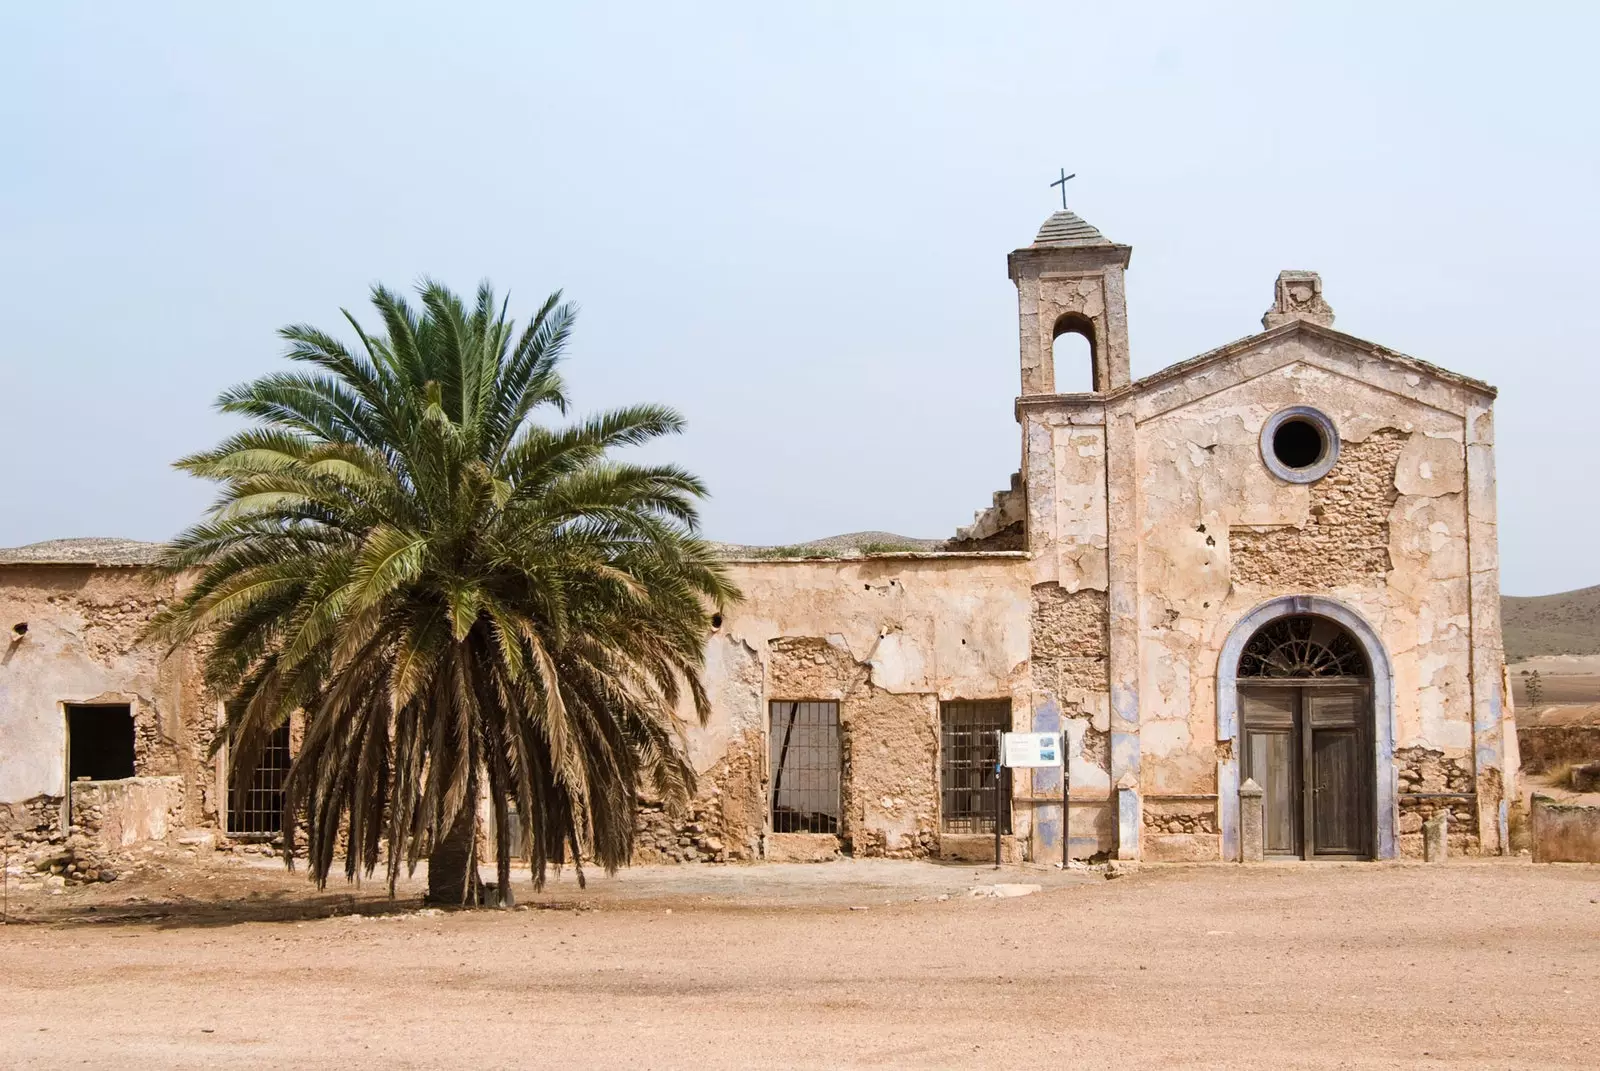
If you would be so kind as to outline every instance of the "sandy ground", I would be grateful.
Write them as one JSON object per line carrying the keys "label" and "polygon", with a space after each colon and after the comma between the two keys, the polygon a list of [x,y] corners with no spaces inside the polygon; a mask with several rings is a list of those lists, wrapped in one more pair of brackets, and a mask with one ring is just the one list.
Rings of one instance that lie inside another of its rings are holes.
{"label": "sandy ground", "polygon": [[[1111,881],[1093,872],[1007,871],[889,862],[843,862],[811,866],[639,868],[578,890],[569,876],[513,912],[440,913],[344,886],[320,897],[264,861],[227,858],[194,873],[11,899],[23,922],[0,927],[0,1067],[740,1068],[1117,1066],[1123,1068],[1594,1067],[1600,974],[1600,866],[1535,866],[1524,861],[1455,861],[1443,866],[1359,864],[1145,868]],[[969,889],[998,880],[1041,882],[1042,892],[1016,899],[971,898]]]}

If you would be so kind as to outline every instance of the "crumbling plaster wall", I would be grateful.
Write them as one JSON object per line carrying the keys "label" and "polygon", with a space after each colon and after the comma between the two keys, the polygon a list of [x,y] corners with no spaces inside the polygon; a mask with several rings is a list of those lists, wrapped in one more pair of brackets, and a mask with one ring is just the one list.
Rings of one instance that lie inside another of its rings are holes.
{"label": "crumbling plaster wall", "polygon": [[[1218,655],[1231,627],[1253,607],[1281,594],[1318,594],[1337,599],[1364,617],[1381,637],[1393,664],[1395,748],[1432,748],[1453,759],[1471,761],[1477,737],[1498,732],[1499,706],[1485,719],[1474,691],[1499,690],[1498,586],[1492,568],[1469,561],[1467,413],[1488,402],[1479,393],[1318,337],[1299,334],[1273,341],[1136,397],[1139,549],[1138,681],[1142,786],[1148,806],[1160,798],[1217,792],[1216,673]],[[1339,461],[1321,481],[1307,485],[1286,483],[1270,474],[1260,457],[1260,428],[1273,413],[1293,405],[1313,406],[1332,418],[1343,443]],[[1493,551],[1492,475],[1477,490],[1487,520],[1475,533]],[[1497,742],[1480,757],[1479,789],[1503,757]],[[1487,432],[1487,410],[1480,410],[1478,435]],[[1499,792],[1498,768],[1489,786]]]}
{"label": "crumbling plaster wall", "polygon": [[[738,561],[729,566],[745,600],[725,610],[721,628],[707,641],[706,683],[712,698],[712,715],[702,727],[685,711],[685,741],[702,783],[695,805],[707,830],[705,800],[715,798],[716,839],[724,846],[743,845],[752,857],[766,832],[768,702],[786,700],[838,700],[844,765],[841,847],[860,855],[915,856],[938,850],[938,719],[941,700],[1010,698],[1015,713],[1027,710],[1031,604],[1026,559],[1018,552],[980,555],[882,556],[863,559]],[[738,771],[731,786],[723,771]]]}
{"label": "crumbling plaster wall", "polygon": [[[15,565],[0,567],[0,741],[4,741],[4,761],[0,763],[0,803],[20,803],[41,797],[58,799],[65,794],[67,737],[63,703],[128,702],[135,721],[135,772],[141,777],[182,777],[184,784],[183,820],[193,825],[216,818],[214,767],[203,758],[215,725],[215,706],[203,701],[198,668],[187,649],[166,658],[160,646],[140,639],[151,617],[173,594],[173,581],[150,582],[148,571],[133,568]],[[26,622],[27,632],[19,637],[13,627]]]}
{"label": "crumbling plaster wall", "polygon": [[[1110,852],[1118,847],[1111,803],[1113,726],[1110,684],[1110,546],[1112,538],[1106,493],[1108,453],[1105,404],[1098,398],[1060,397],[1018,404],[1023,427],[1033,605],[1031,730],[1064,732],[1072,799],[1071,851],[1075,858]],[[1042,801],[1060,799],[1060,771],[1046,769],[1015,774],[1013,795],[1039,801],[1024,809],[1032,819],[1030,854],[1036,859],[1060,857],[1060,806]]]}

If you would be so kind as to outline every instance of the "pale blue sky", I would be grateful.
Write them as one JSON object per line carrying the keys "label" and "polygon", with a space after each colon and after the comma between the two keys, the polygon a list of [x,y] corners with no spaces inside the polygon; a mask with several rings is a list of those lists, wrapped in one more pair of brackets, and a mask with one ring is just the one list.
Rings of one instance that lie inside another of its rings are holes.
{"label": "pale blue sky", "polygon": [[568,373],[581,410],[646,399],[680,407],[691,430],[663,450],[710,481],[706,526],[712,538],[774,544],[869,527],[939,537],[968,521],[1018,464],[1015,295],[1004,262],[1058,202],[1047,183],[1066,165],[1073,209],[1135,251],[1127,283],[1136,376],[1256,330],[1281,267],[1320,270],[1340,328],[1497,384],[1503,588],[1524,595],[1598,583],[1595,406],[1600,377],[1590,312],[1600,280],[1597,18],[1593,6],[1434,4],[753,4],[168,4],[150,3],[10,5],[0,16],[0,246],[6,327],[0,338],[0,546],[78,534],[163,539],[196,517],[210,492],[167,466],[228,428],[208,407],[220,389],[279,365],[276,327],[295,320],[337,328],[340,305],[360,310],[372,281],[405,286],[426,272],[466,290],[488,275],[524,314],[556,286],[584,306]]}

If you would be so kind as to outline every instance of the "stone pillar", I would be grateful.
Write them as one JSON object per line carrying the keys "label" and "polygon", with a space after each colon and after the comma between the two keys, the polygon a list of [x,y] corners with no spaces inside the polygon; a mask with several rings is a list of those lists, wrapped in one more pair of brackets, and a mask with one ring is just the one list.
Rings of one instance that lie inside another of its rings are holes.
{"label": "stone pillar", "polygon": [[1240,807],[1240,838],[1241,844],[1240,861],[1246,863],[1258,863],[1264,861],[1264,790],[1252,779],[1248,779],[1239,787]]}
{"label": "stone pillar", "polygon": [[1136,860],[1140,858],[1140,836],[1142,821],[1142,807],[1136,778],[1129,773],[1118,782],[1116,791],[1118,828],[1118,845],[1117,858],[1121,860]]}
{"label": "stone pillar", "polygon": [[1424,858],[1426,862],[1443,862],[1447,858],[1448,848],[1449,810],[1445,810],[1422,823]]}

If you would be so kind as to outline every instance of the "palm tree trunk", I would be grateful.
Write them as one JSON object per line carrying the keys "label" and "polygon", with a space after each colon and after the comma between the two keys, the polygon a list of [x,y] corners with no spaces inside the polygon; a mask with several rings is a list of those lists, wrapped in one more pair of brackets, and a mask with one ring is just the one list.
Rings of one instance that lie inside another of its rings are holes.
{"label": "palm tree trunk", "polygon": [[483,898],[483,890],[478,877],[477,834],[478,778],[474,772],[460,811],[443,839],[434,844],[428,858],[428,885],[427,900],[431,903],[452,906],[480,906]]}

